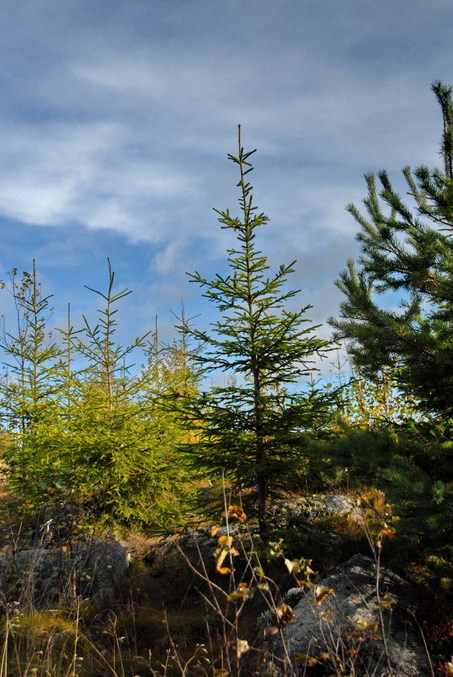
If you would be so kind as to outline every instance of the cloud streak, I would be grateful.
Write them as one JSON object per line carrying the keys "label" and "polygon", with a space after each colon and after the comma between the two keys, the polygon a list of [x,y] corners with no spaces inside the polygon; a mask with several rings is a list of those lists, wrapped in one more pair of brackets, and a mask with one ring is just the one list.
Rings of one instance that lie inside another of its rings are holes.
{"label": "cloud streak", "polygon": [[453,9],[449,0],[434,0],[427,12],[425,0],[325,2],[310,0],[252,0],[245,4],[236,0],[214,3],[210,0],[159,2],[107,0],[69,0],[56,6],[54,0],[4,0],[2,7],[2,73],[0,183],[0,224],[4,244],[2,258],[5,269],[36,256],[52,287],[72,290],[71,274],[91,284],[107,255],[116,256],[129,287],[136,280],[138,292],[134,315],[165,314],[182,297],[210,316],[186,280],[185,271],[199,269],[208,275],[224,265],[225,250],[232,242],[218,227],[212,208],[236,208],[235,169],[224,158],[235,150],[236,126],[241,122],[245,146],[257,149],[253,179],[257,203],[272,219],[262,236],[262,247],[274,264],[298,258],[293,284],[311,296],[301,303],[314,302],[316,322],[337,311],[338,297],[333,284],[347,257],[356,254],[356,224],[343,208],[350,202],[360,203],[365,189],[361,174],[386,168],[404,193],[400,170],[403,165],[436,164],[441,119],[428,85],[436,78],[450,81],[453,52],[450,31]]}

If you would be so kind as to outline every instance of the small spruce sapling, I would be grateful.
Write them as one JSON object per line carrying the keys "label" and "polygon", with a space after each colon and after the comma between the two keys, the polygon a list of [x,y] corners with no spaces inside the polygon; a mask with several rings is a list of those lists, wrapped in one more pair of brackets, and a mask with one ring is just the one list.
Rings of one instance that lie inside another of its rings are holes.
{"label": "small spruce sapling", "polygon": [[215,210],[222,228],[231,231],[238,244],[228,250],[228,275],[217,274],[211,281],[196,272],[189,277],[203,289],[203,296],[216,306],[220,316],[207,331],[182,323],[181,331],[201,346],[201,351],[193,357],[206,374],[214,372],[230,376],[229,385],[214,387],[180,403],[187,422],[198,430],[200,439],[186,448],[193,468],[218,479],[223,471],[226,479],[236,487],[252,490],[262,537],[266,537],[266,504],[273,491],[294,486],[296,476],[305,462],[301,440],[319,421],[331,405],[331,398],[314,388],[308,393],[293,393],[295,383],[316,371],[312,361],[328,349],[329,343],[314,335],[315,326],[304,316],[310,305],[295,311],[289,310],[286,305],[299,291],[286,289],[287,278],[294,270],[294,262],[280,266],[275,273],[269,275],[267,257],[256,247],[256,237],[260,228],[266,225],[269,219],[254,204],[251,186],[246,177],[253,169],[250,159],[255,151],[244,152],[239,127],[237,156],[229,155],[229,159],[239,168],[240,216],[235,217],[228,211]]}

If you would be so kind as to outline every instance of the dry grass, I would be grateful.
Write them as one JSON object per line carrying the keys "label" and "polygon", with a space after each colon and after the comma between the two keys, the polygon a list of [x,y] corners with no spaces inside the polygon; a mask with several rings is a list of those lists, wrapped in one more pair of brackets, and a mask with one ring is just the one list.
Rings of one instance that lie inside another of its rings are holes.
{"label": "dry grass", "polygon": [[[117,589],[114,600],[106,606],[90,606],[77,599],[63,600],[58,609],[42,611],[22,607],[20,602],[4,606],[1,624],[0,677],[226,677],[250,677],[260,663],[267,661],[256,620],[266,610],[276,621],[272,630],[283,636],[283,629],[291,614],[285,619],[282,602],[285,591],[299,580],[310,581],[310,574],[304,575],[302,559],[295,577],[284,563],[278,547],[274,547],[274,559],[267,561],[268,553],[245,528],[245,535],[223,543],[225,557],[219,565],[222,545],[209,566],[195,564],[178,549],[176,537],[165,540],[150,539],[139,533],[122,533],[134,557],[128,573]],[[308,532],[301,532],[305,552],[320,560],[332,535],[342,543],[336,554],[340,559],[358,546],[370,548],[370,533],[359,532],[357,522],[344,519],[329,518],[321,521]],[[331,637],[332,655],[324,663],[337,666],[337,675],[355,674],[353,664],[336,655],[334,647],[343,646],[341,637]],[[273,659],[285,675],[291,677],[299,673],[285,653]],[[306,666],[305,675],[323,674],[323,665]],[[380,496],[374,496],[375,516],[385,508]],[[21,525],[22,532],[14,531],[15,545],[19,534],[26,534],[27,526]],[[294,551],[302,544],[295,541],[290,545]],[[340,664],[349,671],[338,672]]]}

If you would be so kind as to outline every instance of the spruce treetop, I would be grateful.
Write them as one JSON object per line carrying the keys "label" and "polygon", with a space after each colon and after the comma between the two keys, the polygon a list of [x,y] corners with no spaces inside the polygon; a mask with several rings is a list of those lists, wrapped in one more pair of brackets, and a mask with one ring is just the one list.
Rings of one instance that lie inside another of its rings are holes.
{"label": "spruce treetop", "polygon": [[197,358],[206,370],[224,370],[243,375],[247,378],[259,375],[260,382],[263,387],[272,387],[281,383],[289,383],[311,374],[313,370],[311,363],[313,356],[324,349],[329,343],[311,335],[320,325],[312,325],[304,315],[313,306],[307,305],[296,311],[288,311],[284,305],[301,291],[284,289],[289,275],[293,272],[296,261],[280,266],[272,276],[268,274],[269,267],[267,258],[256,246],[257,230],[269,222],[269,218],[254,204],[252,188],[246,177],[253,169],[250,159],[255,150],[245,152],[241,144],[241,131],[238,127],[238,154],[227,156],[239,169],[240,179],[237,185],[240,190],[240,216],[232,216],[229,209],[223,211],[215,209],[222,229],[232,230],[237,238],[238,246],[227,250],[229,270],[227,275],[217,274],[212,280],[208,280],[199,273],[189,273],[189,277],[203,288],[203,296],[216,305],[222,318],[211,323],[212,332],[190,329],[191,335],[205,345],[205,350]]}

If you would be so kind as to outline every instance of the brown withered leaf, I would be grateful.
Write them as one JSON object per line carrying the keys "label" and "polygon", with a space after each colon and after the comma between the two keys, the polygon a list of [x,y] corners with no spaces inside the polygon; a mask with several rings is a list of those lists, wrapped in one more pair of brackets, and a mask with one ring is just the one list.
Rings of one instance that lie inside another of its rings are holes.
{"label": "brown withered leaf", "polygon": [[286,626],[287,624],[295,618],[292,607],[287,604],[281,604],[276,610],[277,617],[282,627]]}
{"label": "brown withered leaf", "polygon": [[297,661],[306,663],[307,667],[313,667],[317,665],[322,665],[322,661],[316,658],[303,653],[297,653],[294,658]]}
{"label": "brown withered leaf", "polygon": [[329,595],[335,595],[334,590],[325,586],[319,585],[314,587],[315,598],[317,606],[321,606],[325,600]]}
{"label": "brown withered leaf", "polygon": [[241,523],[245,523],[247,520],[247,516],[241,506],[237,505],[230,505],[228,509],[229,516],[237,518]]}

